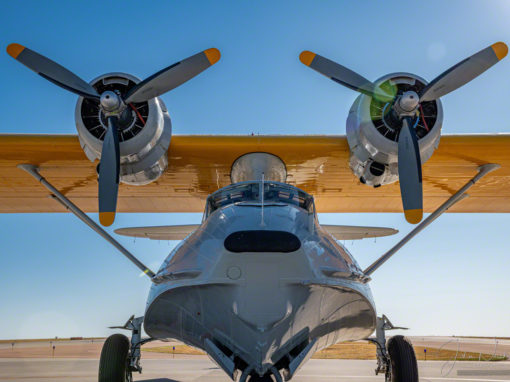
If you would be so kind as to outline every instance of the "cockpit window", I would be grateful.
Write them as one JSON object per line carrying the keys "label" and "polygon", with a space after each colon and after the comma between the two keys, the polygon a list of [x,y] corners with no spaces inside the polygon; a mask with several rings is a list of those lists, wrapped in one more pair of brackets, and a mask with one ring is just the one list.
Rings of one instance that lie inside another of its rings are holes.
{"label": "cockpit window", "polygon": [[[275,205],[285,205],[292,204],[304,209],[310,213],[314,213],[314,208],[313,197],[291,185],[277,182],[253,182],[243,182],[234,184],[219,190],[209,196],[207,200],[205,216],[206,217],[219,208],[232,204],[260,206],[264,203],[264,206]],[[264,189],[262,194],[262,184]]]}
{"label": "cockpit window", "polygon": [[287,253],[296,251],[300,249],[301,243],[298,237],[290,232],[269,230],[251,230],[249,231],[238,231],[231,234],[225,239],[224,244],[225,247],[228,251],[236,253],[249,252],[276,252]]}

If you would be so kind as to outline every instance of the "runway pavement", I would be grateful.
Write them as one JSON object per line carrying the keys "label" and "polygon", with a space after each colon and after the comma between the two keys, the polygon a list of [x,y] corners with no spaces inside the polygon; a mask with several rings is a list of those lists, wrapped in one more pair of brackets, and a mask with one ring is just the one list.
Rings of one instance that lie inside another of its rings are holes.
{"label": "runway pavement", "polygon": [[[16,342],[13,348],[11,342],[0,343],[0,381],[26,382],[31,381],[88,382],[97,381],[98,359],[104,340],[74,340],[72,341],[40,341]],[[143,352],[142,357],[143,375],[135,375],[135,381],[156,382],[225,382],[230,381],[221,370],[205,356],[176,355],[147,352]],[[483,381],[491,382],[510,381],[510,362],[480,362],[428,361],[419,363],[421,381],[439,382],[456,381],[474,382]],[[384,381],[383,376],[374,376],[375,361],[347,360],[333,360],[313,359],[304,365],[293,380],[297,382],[350,381],[364,382],[371,381]],[[510,355],[510,340],[478,339],[466,339],[454,337],[410,337],[414,345],[455,350],[462,352],[466,351],[503,354]],[[155,341],[144,346],[171,346],[179,343]],[[53,353],[52,345],[57,346]]]}
{"label": "runway pavement", "polygon": [[[0,363],[0,381],[25,382],[39,381],[44,382],[56,381],[61,382],[97,382],[98,361],[93,359],[52,359],[30,358],[20,359],[13,358],[9,359],[1,358]],[[205,356],[196,356],[186,359],[176,356],[176,358],[142,360],[143,374],[134,376],[134,381],[157,382],[225,382],[230,381],[221,370]],[[499,362],[495,363],[481,362],[451,362],[430,361],[419,363],[420,381],[425,382],[445,382],[452,381],[475,382],[484,381],[491,382],[510,381],[510,362]],[[375,361],[343,360],[325,360],[313,359],[304,365],[292,381],[299,382],[317,382],[332,381],[345,382],[349,381],[364,382],[384,381],[383,376],[374,376]]]}

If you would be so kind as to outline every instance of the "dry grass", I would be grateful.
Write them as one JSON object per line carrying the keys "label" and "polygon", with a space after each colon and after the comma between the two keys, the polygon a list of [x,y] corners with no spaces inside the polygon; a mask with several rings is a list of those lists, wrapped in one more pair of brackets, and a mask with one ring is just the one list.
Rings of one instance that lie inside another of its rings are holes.
{"label": "dry grass", "polygon": [[[206,355],[206,353],[198,349],[185,345],[176,345],[174,346],[165,346],[145,348],[142,348],[142,351],[154,352],[159,353],[180,354],[193,355]],[[174,352],[173,347],[176,347]]]}
{"label": "dry grass", "polygon": [[[312,358],[319,359],[349,359],[372,360],[376,360],[376,348],[374,344],[368,342],[361,341],[357,342],[351,342],[335,344],[314,354]],[[480,353],[468,352],[458,352],[454,350],[447,350],[427,347],[426,360],[455,360],[462,361],[466,360],[497,361],[505,360],[508,358],[501,356],[492,357],[492,355],[482,353],[480,358]],[[201,355],[206,354],[202,351],[186,345],[175,345],[175,352],[172,346],[165,346],[150,348],[142,348],[143,351],[174,354]],[[414,346],[418,360],[425,360],[424,346]]]}
{"label": "dry grass", "polygon": [[0,344],[10,343],[21,343],[44,342],[48,342],[73,341],[88,341],[105,340],[105,337],[74,337],[72,338],[52,338],[30,339],[16,339],[4,340],[0,340]]}
{"label": "dry grass", "polygon": [[[447,350],[443,349],[431,348],[427,347],[426,360],[446,360],[469,361],[500,361],[507,360],[508,357],[483,353],[457,351],[455,350]],[[416,346],[414,347],[418,360],[425,360],[425,353],[424,351],[425,347],[421,346]]]}
{"label": "dry grass", "polygon": [[331,346],[315,353],[311,358],[320,359],[363,359],[365,360],[376,359],[376,347],[374,344],[366,342],[349,342],[345,343],[339,343]]}
{"label": "dry grass", "polygon": [[[312,358],[325,359],[362,359],[367,360],[376,359],[376,347],[373,343],[358,341],[360,342],[351,342],[335,344],[314,354]],[[453,350],[449,350],[427,347],[426,360],[452,360],[465,361],[463,360],[498,361],[505,360],[508,358],[501,356],[493,356],[490,354],[470,352],[465,352]],[[414,346],[415,352],[418,360],[425,360],[424,346]]]}

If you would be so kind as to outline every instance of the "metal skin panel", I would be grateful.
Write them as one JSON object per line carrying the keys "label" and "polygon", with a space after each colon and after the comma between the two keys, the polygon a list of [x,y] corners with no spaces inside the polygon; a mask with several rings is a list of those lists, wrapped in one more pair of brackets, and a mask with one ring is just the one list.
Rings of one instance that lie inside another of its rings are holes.
{"label": "metal skin panel", "polygon": [[142,227],[132,227],[116,229],[114,233],[126,236],[135,237],[148,238],[154,240],[181,240],[185,239],[188,235],[197,229],[201,225],[176,225],[174,226],[164,226]]}
{"label": "metal skin panel", "polygon": [[[171,226],[136,227],[121,228],[114,230],[116,234],[133,237],[148,238],[154,240],[183,240],[191,233],[197,229],[201,225],[175,225]],[[320,225],[325,229],[337,240],[358,240],[366,238],[382,237],[396,234],[399,230],[383,227],[364,227],[356,226],[334,225]]]}
{"label": "metal skin panel", "polygon": [[274,180],[280,182],[285,182],[287,177],[287,173],[284,162],[276,156],[268,153],[255,152],[246,154],[236,159],[232,166],[230,176],[232,183],[250,180],[260,180],[263,178],[266,180]]}
{"label": "metal skin panel", "polygon": [[[280,360],[288,365],[288,353],[296,347],[316,340],[312,353],[339,341],[363,339],[370,335],[375,328],[376,312],[369,287],[362,279],[361,269],[347,251],[319,226],[315,214],[293,205],[264,205],[264,217],[262,222],[262,208],[252,203],[248,205],[232,204],[214,211],[195,232],[182,242],[167,258],[158,272],[148,298],[144,324],[146,333],[155,338],[175,338],[207,351],[204,340],[208,339],[230,350],[233,354],[262,375]],[[224,240],[230,234],[237,231],[262,229],[285,231],[295,234],[301,241],[301,249],[290,253],[231,253],[224,248]]]}
{"label": "metal skin panel", "polygon": [[[256,151],[272,153],[282,159],[286,165],[288,174],[287,182],[315,196],[317,212],[402,212],[402,205],[398,183],[386,185],[376,189],[360,184],[349,168],[349,147],[345,136],[173,136],[168,155],[168,168],[157,181],[142,187],[123,184],[119,186],[118,212],[203,212],[206,196],[229,183],[232,163],[243,154]],[[7,135],[0,135],[0,213],[50,212],[66,212],[65,208],[48,198],[48,192],[29,175],[16,167],[20,163],[29,163],[39,166],[41,174],[85,212],[97,212],[97,181],[96,164],[87,159],[75,135]],[[501,168],[479,182],[470,192],[470,197],[452,207],[448,212],[510,212],[510,149],[510,134],[479,134],[475,135],[442,135],[439,147],[423,167],[424,212],[432,212],[476,174],[478,166],[488,163],[499,163]]]}

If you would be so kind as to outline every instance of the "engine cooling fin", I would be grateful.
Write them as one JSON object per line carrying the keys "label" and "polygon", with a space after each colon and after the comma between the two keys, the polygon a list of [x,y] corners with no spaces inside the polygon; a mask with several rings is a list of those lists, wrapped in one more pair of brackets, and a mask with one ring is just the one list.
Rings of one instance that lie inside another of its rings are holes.
{"label": "engine cooling fin", "polygon": [[[419,94],[427,85],[415,78],[412,84],[405,82],[398,82],[398,79],[388,79],[381,84],[380,88],[391,94],[395,94],[395,98],[389,102],[372,97],[370,103],[370,116],[373,124],[377,131],[384,137],[397,143],[402,124],[401,120],[392,112],[394,102],[405,92],[410,91],[414,91]],[[437,102],[434,100],[421,102],[416,119],[415,117],[413,127],[419,140],[425,137],[430,131],[437,121],[438,111]]]}
{"label": "engine cooling fin", "polygon": [[[148,102],[133,103],[123,112],[119,119],[118,126],[118,130],[119,142],[127,141],[138,135],[144,127],[149,115],[149,109]],[[83,123],[88,132],[96,138],[102,141],[104,140],[108,124],[107,119],[101,109],[99,100],[89,98],[85,98],[82,103],[80,112]],[[137,84],[133,81],[122,77],[114,76],[102,78],[91,85],[101,94],[106,91],[112,91],[117,92],[123,97],[132,88]]]}

